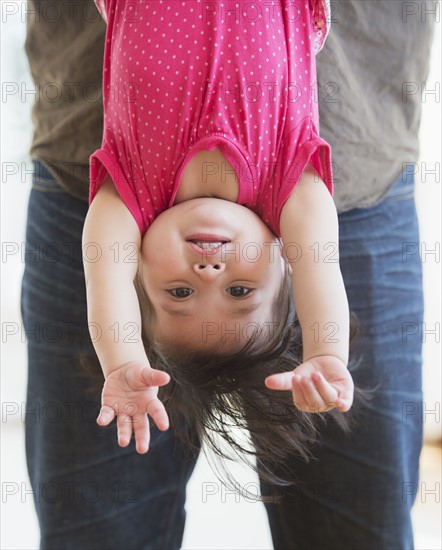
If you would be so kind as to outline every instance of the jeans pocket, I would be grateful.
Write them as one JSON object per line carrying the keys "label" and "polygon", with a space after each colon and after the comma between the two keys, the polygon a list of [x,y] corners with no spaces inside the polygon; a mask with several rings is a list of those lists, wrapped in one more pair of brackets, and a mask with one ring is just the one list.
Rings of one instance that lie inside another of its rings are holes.
{"label": "jeans pocket", "polygon": [[65,191],[59,182],[49,170],[46,163],[43,161],[37,160],[33,160],[34,168],[32,182],[32,189],[43,192],[48,192],[65,193]]}

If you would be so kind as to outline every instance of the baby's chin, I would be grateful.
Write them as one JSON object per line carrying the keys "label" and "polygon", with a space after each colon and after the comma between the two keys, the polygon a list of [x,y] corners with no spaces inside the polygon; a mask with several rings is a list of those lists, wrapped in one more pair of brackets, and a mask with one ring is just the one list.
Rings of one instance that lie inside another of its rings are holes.
{"label": "baby's chin", "polygon": [[267,225],[263,222],[259,216],[249,208],[234,202],[216,197],[198,197],[181,202],[172,206],[157,216],[148,229],[146,234],[153,228],[161,225],[165,227],[170,224],[171,227],[176,224],[184,224],[189,227],[193,225],[199,233],[205,224],[207,230],[224,229],[234,231],[243,227],[251,230],[251,239],[255,238],[253,234],[255,229],[267,234],[268,240],[277,238]]}
{"label": "baby's chin", "polygon": [[[195,213],[202,211],[208,216],[212,214],[215,220],[217,215],[224,213],[228,216],[230,221],[233,219],[239,226],[247,222],[253,229],[253,226],[264,231],[266,230],[270,233],[269,237],[276,239],[278,238],[269,227],[252,209],[232,201],[215,197],[197,197],[183,202],[173,206],[169,211],[175,210],[177,214],[183,211]],[[181,206],[182,210],[177,209]]]}

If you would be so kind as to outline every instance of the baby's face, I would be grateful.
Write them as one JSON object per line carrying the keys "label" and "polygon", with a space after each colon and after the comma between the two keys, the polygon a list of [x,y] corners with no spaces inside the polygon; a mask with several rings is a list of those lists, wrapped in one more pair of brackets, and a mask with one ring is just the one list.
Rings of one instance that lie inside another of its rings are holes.
{"label": "baby's face", "polygon": [[183,344],[187,349],[202,350],[220,346],[226,351],[240,348],[250,337],[254,329],[272,331],[272,306],[280,288],[284,272],[284,264],[278,240],[258,216],[248,209],[236,203],[216,198],[197,198],[180,203],[165,211],[155,219],[144,236],[141,248],[141,265],[143,281],[147,293],[155,309],[156,319],[154,335],[162,341]]}

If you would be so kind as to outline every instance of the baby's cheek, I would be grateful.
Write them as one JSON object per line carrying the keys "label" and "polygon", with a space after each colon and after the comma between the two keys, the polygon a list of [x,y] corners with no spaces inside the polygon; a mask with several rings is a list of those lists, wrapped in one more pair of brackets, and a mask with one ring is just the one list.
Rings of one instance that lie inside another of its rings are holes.
{"label": "baby's cheek", "polygon": [[144,262],[150,265],[154,265],[166,252],[166,249],[158,240],[153,238],[153,234],[148,236],[146,232],[140,248],[142,259]]}

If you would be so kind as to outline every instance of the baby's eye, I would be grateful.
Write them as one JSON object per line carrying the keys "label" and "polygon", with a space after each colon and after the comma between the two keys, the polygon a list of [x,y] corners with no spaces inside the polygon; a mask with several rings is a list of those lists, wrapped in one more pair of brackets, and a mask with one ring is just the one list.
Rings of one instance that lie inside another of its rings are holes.
{"label": "baby's eye", "polygon": [[250,289],[245,287],[239,286],[235,286],[237,287],[231,287],[227,289],[228,293],[233,297],[237,298],[241,298],[247,296],[254,289]]}
{"label": "baby's eye", "polygon": [[177,288],[169,290],[168,292],[172,295],[177,298],[185,298],[189,296],[193,293],[193,290],[189,288],[183,287],[179,288]]}

